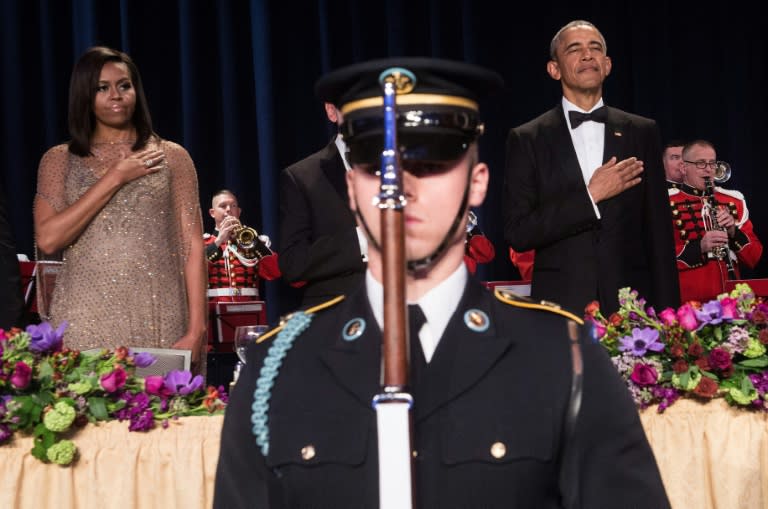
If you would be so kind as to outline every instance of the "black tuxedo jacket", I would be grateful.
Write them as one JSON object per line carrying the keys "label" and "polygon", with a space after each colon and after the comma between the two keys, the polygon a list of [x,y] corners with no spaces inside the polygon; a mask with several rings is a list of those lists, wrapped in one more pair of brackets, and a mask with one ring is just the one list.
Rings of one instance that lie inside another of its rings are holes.
{"label": "black tuxedo jacket", "polygon": [[[603,347],[586,338],[586,329],[582,329],[583,389],[581,406],[562,479],[561,474],[565,414],[570,398],[572,368],[566,318],[550,312],[519,308],[500,301],[478,283],[470,279],[429,364],[421,373],[413,393],[414,469],[418,509],[560,508],[564,487],[576,488],[576,504],[568,508],[669,508],[656,464],[629,393]],[[267,508],[369,509],[378,507],[378,461],[376,417],[370,401],[380,391],[381,333],[370,308],[364,285],[341,303],[317,313],[306,330],[294,339],[278,367],[267,404],[268,452],[264,456],[255,442],[252,419],[254,394],[266,354],[285,340],[272,338],[250,349],[245,369],[231,395],[224,422],[215,486],[214,509]],[[487,330],[474,330],[467,325],[469,311],[487,315]],[[359,337],[343,337],[355,317],[365,324]]]}
{"label": "black tuxedo jacket", "polygon": [[658,130],[655,121],[608,107],[608,116],[605,126],[604,162],[614,155],[620,161],[633,155],[644,162],[641,183],[614,197],[598,204],[601,218],[597,218],[585,184],[561,104],[539,117],[510,131],[507,142],[504,215],[506,242],[517,251],[536,249],[531,296],[557,302],[581,314],[589,301],[598,300],[604,313],[614,312],[618,306],[617,292],[621,287],[632,287],[658,309],[680,304],[672,230]]}
{"label": "black tuxedo jacket", "polygon": [[327,147],[281,171],[280,184],[280,228],[279,267],[284,278],[290,283],[304,282],[302,308],[317,303],[334,296],[347,293],[361,281],[366,267],[362,259],[357,236],[355,219],[349,207],[346,180],[346,171],[338,149],[333,141]]}

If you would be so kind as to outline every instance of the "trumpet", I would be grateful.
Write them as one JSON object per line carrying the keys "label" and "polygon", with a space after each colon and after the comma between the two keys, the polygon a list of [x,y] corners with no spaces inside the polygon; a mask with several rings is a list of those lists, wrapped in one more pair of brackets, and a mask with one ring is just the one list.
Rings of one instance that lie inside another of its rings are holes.
{"label": "trumpet", "polygon": [[263,242],[258,238],[258,234],[256,230],[250,227],[244,225],[238,221],[236,226],[232,229],[232,238],[238,249],[245,258],[250,259],[260,259],[266,255],[261,252],[259,248],[263,248]]}

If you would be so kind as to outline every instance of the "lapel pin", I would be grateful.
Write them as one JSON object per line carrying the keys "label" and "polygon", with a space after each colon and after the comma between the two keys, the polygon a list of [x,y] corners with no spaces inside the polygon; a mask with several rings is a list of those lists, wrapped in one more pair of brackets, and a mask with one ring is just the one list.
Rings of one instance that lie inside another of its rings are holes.
{"label": "lapel pin", "polygon": [[489,327],[490,321],[488,315],[484,312],[478,309],[469,309],[464,315],[464,322],[468,328],[476,332],[485,332]]}
{"label": "lapel pin", "polygon": [[360,318],[354,318],[346,323],[343,328],[342,333],[342,338],[346,341],[350,342],[355,340],[359,338],[364,332],[366,327],[366,323],[364,319]]}

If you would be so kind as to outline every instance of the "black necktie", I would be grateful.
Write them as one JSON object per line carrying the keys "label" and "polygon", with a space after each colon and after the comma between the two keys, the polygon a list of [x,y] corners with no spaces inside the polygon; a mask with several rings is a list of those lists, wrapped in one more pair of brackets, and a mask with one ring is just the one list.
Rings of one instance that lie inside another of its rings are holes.
{"label": "black necktie", "polygon": [[408,306],[410,354],[410,386],[415,387],[422,371],[426,365],[426,361],[419,337],[419,332],[426,322],[426,318],[420,306],[416,304],[412,304]]}
{"label": "black necktie", "polygon": [[603,106],[590,113],[584,113],[572,110],[568,112],[571,128],[575,129],[585,121],[591,120],[597,122],[605,123],[607,116],[607,110],[605,106]]}

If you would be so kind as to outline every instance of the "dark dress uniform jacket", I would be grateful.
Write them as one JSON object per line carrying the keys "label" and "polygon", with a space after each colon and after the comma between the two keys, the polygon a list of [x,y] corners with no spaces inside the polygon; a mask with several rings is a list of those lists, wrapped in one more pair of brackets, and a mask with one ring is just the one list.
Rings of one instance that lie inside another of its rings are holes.
{"label": "dark dress uniform jacket", "polygon": [[558,106],[533,120],[511,130],[508,136],[505,176],[505,240],[518,252],[535,249],[532,296],[537,299],[553,300],[580,314],[589,302],[598,299],[606,316],[618,308],[618,289],[630,286],[659,310],[669,306],[676,307],[680,304],[670,215],[657,126],[653,120],[607,107],[603,163],[615,155],[617,162],[634,155],[645,163],[641,183],[597,205],[602,219],[597,219],[587,190],[562,107]]}
{"label": "dark dress uniform jacket", "polygon": [[[485,508],[520,508],[543,509],[561,507],[560,462],[564,444],[564,419],[571,387],[571,357],[565,318],[549,312],[516,308],[498,301],[478,283],[470,281],[429,365],[421,375],[414,397],[416,507],[420,509]],[[252,434],[251,407],[257,377],[269,344],[257,345],[250,350],[246,367],[232,394],[223,425],[214,504],[215,508],[285,508],[362,509],[378,507],[378,481],[376,417],[370,402],[379,389],[381,334],[369,306],[364,287],[336,307],[319,312],[305,332],[295,340],[282,363],[269,402],[268,421],[270,441],[267,457],[263,457]],[[579,486],[576,508],[664,508],[669,507],[654,458],[629,395],[603,348],[590,342],[583,344],[584,388],[581,412],[570,444],[574,447],[562,486]],[[490,327],[482,333],[465,326],[464,314],[474,308],[488,315]],[[361,317],[367,326],[357,340],[343,340],[342,331],[350,319]]]}
{"label": "dark dress uniform jacket", "polygon": [[337,147],[333,141],[327,147],[283,170],[280,182],[280,248],[279,267],[284,278],[290,283],[307,282],[303,289],[303,307],[321,302],[331,297],[347,293],[358,286],[365,271],[365,264],[362,260],[356,229],[355,219],[350,209],[346,181],[346,170]]}

